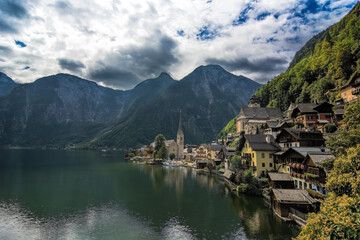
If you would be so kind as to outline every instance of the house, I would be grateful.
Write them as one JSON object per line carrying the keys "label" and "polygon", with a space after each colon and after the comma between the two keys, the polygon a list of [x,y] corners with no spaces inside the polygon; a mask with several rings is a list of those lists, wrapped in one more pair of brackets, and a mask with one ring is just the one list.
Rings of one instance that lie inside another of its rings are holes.
{"label": "house", "polygon": [[153,145],[151,143],[150,145],[145,147],[145,152],[144,150],[143,154],[146,158],[150,158],[153,157],[154,151],[155,150]]}
{"label": "house", "polygon": [[292,189],[271,189],[270,194],[271,207],[276,215],[282,219],[287,221],[294,220],[304,226],[306,223],[307,213],[312,212],[317,212],[319,206],[319,202],[316,199],[312,198],[306,190]]}
{"label": "house", "polygon": [[195,150],[195,155],[194,159],[197,160],[205,160],[210,159],[209,148],[207,144],[200,144]]}
{"label": "house", "polygon": [[324,102],[319,104],[313,103],[300,103],[295,106],[291,113],[291,117],[294,121],[294,125],[299,129],[316,129],[320,131],[324,132],[324,126],[327,124],[334,124],[333,117],[333,113],[331,104],[327,102]]}
{"label": "house", "polygon": [[269,187],[273,188],[286,189],[294,189],[294,182],[292,178],[289,174],[285,173],[277,172],[268,172],[269,183]]}
{"label": "house", "polygon": [[313,190],[322,194],[326,194],[327,192],[325,189],[326,178],[327,174],[325,169],[321,166],[321,162],[328,159],[335,158],[335,156],[328,152],[308,152],[305,159],[304,163],[305,169],[306,181],[308,184],[309,188]]}
{"label": "house", "polygon": [[277,142],[282,149],[286,149],[292,147],[313,146],[320,146],[324,145],[325,141],[325,140],[322,133],[317,131],[307,131],[299,129],[284,128],[277,136],[275,141]]}
{"label": "house", "polygon": [[273,136],[275,139],[279,133],[285,128],[289,128],[290,126],[287,122],[283,121],[281,122],[277,121],[273,121],[267,120],[264,129],[264,134],[268,134]]}
{"label": "house", "polygon": [[347,83],[340,88],[341,98],[335,101],[337,105],[340,105],[344,103],[347,103],[358,100],[360,92],[360,72],[357,71],[352,75]]}
{"label": "house", "polygon": [[311,152],[329,153],[329,149],[321,147],[293,147],[281,152],[274,153],[274,166],[275,170],[281,172],[289,174],[293,177],[295,187],[299,189],[303,189],[310,188],[310,186],[306,180],[305,169],[306,171],[305,164],[305,159],[308,153]]}
{"label": "house", "polygon": [[212,164],[212,161],[207,159],[203,159],[205,160],[197,160],[196,163],[196,169],[206,169],[204,168],[208,167],[208,165]]}
{"label": "house", "polygon": [[217,159],[219,158],[218,156],[220,152],[224,147],[225,149],[225,146],[224,145],[214,144],[210,144],[212,145],[208,145],[209,158],[213,160],[213,159]]}
{"label": "house", "polygon": [[270,135],[252,134],[246,134],[241,138],[239,147],[241,154],[242,159],[242,163],[245,169],[252,169],[253,175],[258,177],[262,176],[266,176],[266,172],[270,171],[274,169],[273,162],[274,164],[273,155],[274,153],[280,150],[280,149],[276,143],[274,138]]}
{"label": "house", "polygon": [[343,117],[344,119],[345,109],[343,108],[335,108],[334,110],[333,108],[334,118],[334,122],[338,128],[339,127],[344,126],[343,122],[342,124]]}
{"label": "house", "polygon": [[261,133],[264,129],[266,122],[270,120],[279,122],[283,119],[281,110],[278,108],[268,108],[260,107],[260,103],[256,96],[252,96],[248,104],[248,107],[242,107],[238,116],[237,117],[236,122],[237,134],[243,131],[247,134],[252,134]]}
{"label": "house", "polygon": [[224,147],[219,151],[218,158],[222,160],[221,161],[225,163],[225,169],[229,169],[230,165],[230,161],[231,157],[233,157],[236,153],[236,147]]}
{"label": "house", "polygon": [[184,157],[186,160],[190,160],[190,161],[194,160],[196,153],[196,145],[187,145],[184,149]]}

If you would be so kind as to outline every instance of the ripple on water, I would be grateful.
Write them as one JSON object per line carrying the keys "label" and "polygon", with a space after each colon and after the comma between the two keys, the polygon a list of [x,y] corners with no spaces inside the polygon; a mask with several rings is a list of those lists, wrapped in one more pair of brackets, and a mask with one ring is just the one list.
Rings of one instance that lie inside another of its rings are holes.
{"label": "ripple on water", "polygon": [[122,209],[116,204],[107,204],[97,207],[90,208],[84,211],[68,216],[63,216],[58,218],[40,219],[34,218],[31,213],[21,208],[18,204],[6,203],[0,203],[0,239],[7,240],[14,240],[62,239],[66,240],[71,239],[135,239],[162,239],[149,225],[150,223],[139,217],[135,216],[127,211]]}

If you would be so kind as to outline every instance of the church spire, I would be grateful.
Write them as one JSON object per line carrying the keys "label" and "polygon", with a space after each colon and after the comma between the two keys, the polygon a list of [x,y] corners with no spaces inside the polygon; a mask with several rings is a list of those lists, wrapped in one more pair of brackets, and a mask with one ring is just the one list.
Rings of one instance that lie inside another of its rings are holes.
{"label": "church spire", "polygon": [[180,108],[180,116],[179,121],[178,134],[183,132],[182,127],[182,112]]}

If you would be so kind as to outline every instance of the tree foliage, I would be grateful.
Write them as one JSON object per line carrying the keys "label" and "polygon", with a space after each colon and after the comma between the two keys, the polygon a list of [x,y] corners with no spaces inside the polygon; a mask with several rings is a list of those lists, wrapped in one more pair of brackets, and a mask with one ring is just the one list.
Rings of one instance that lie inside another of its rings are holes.
{"label": "tree foliage", "polygon": [[343,121],[342,121],[345,126],[338,131],[336,135],[330,136],[326,143],[327,146],[332,152],[335,156],[339,156],[345,154],[347,148],[356,146],[360,141],[360,101],[355,102],[346,107]]}
{"label": "tree foliage", "polygon": [[162,134],[158,134],[155,138],[155,142],[154,153],[156,158],[158,158],[165,159],[167,155],[167,150],[165,144],[165,138]]}
{"label": "tree foliage", "polygon": [[344,123],[347,125],[341,129],[338,135],[329,139],[327,144],[337,156],[334,162],[327,163],[332,169],[328,177],[326,187],[330,193],[324,201],[318,214],[309,214],[308,223],[297,238],[302,240],[307,239],[360,239],[360,132],[360,120],[359,116],[360,110],[360,100],[358,102],[347,107],[345,114]]}
{"label": "tree foliage", "polygon": [[165,159],[167,156],[167,150],[164,143],[156,153],[156,158],[163,159]]}
{"label": "tree foliage", "polygon": [[338,23],[332,26],[323,32],[313,37],[296,55],[288,70],[276,77],[261,88],[256,94],[264,106],[275,107],[280,107],[283,111],[289,106],[291,102],[310,102],[316,100],[333,102],[339,92],[332,90],[346,83],[353,73],[360,70],[360,27],[360,17],[360,4],[357,4],[350,13],[346,16]]}
{"label": "tree foliage", "polygon": [[238,170],[242,168],[241,156],[237,155],[236,155],[232,157],[231,160],[231,168],[235,170]]}

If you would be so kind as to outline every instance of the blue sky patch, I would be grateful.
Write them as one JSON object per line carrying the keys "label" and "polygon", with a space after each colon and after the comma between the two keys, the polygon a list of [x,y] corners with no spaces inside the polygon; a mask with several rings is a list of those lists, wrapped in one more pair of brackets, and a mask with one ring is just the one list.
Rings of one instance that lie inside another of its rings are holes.
{"label": "blue sky patch", "polygon": [[28,66],[25,67],[21,70],[27,70],[31,68]]}
{"label": "blue sky patch", "polygon": [[186,35],[185,34],[183,30],[179,30],[178,29],[177,34],[182,37]]}
{"label": "blue sky patch", "polygon": [[220,36],[219,35],[216,29],[210,29],[210,27],[208,26],[203,26],[203,27],[199,29],[199,33],[197,34],[196,35],[197,40],[201,40],[203,41],[208,40],[212,40],[218,36]]}
{"label": "blue sky patch", "polygon": [[257,22],[258,21],[260,21],[265,19],[266,17],[271,15],[271,13],[269,12],[264,12],[260,14],[256,17]]}
{"label": "blue sky patch", "polygon": [[233,26],[237,26],[245,23],[249,18],[249,16],[247,15],[250,10],[253,10],[253,6],[252,8],[249,4],[239,15],[239,17],[235,20],[234,20],[232,24]]}
{"label": "blue sky patch", "polygon": [[24,42],[16,40],[14,40],[15,44],[21,47],[22,48],[26,47],[27,46]]}

